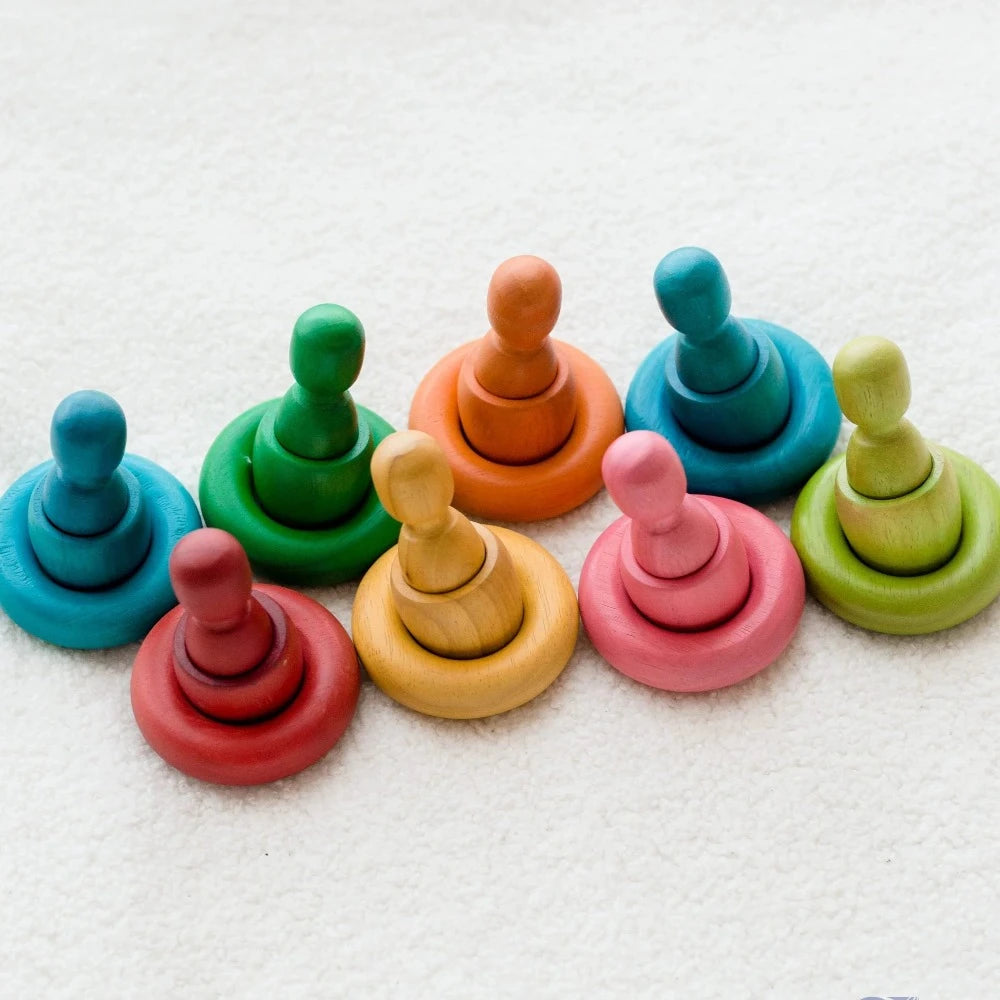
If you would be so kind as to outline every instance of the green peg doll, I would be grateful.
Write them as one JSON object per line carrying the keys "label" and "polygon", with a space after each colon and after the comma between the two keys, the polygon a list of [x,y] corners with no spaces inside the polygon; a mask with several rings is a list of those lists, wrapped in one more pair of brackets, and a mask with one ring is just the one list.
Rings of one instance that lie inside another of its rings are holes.
{"label": "green peg doll", "polygon": [[261,404],[241,416],[222,432],[208,453],[202,473],[200,497],[207,524],[229,531],[242,542],[252,563],[265,574],[284,581],[304,583],[334,583],[359,577],[378,556],[395,542],[400,527],[383,509],[371,485],[370,462],[375,445],[393,429],[386,421],[353,401],[349,390],[361,371],[366,340],[360,320],[340,305],[322,303],[301,314],[293,329],[289,357],[295,383],[281,399]]}

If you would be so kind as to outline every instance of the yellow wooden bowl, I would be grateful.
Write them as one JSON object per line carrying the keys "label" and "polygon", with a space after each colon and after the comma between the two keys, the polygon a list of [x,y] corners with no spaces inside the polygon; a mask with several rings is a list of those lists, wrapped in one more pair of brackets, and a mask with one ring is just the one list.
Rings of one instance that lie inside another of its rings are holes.
{"label": "yellow wooden bowl", "polygon": [[544,691],[559,675],[573,654],[580,623],[575,592],[565,571],[547,551],[532,540],[511,530],[490,526],[510,553],[522,584],[525,615],[520,630],[510,643],[488,656],[465,660],[440,657],[421,646],[405,628],[393,604],[389,578],[396,555],[395,547],[380,557],[361,581],[354,604],[352,623],[353,637],[361,660],[374,682],[390,697],[414,710],[437,717],[469,719],[490,716],[518,707]]}

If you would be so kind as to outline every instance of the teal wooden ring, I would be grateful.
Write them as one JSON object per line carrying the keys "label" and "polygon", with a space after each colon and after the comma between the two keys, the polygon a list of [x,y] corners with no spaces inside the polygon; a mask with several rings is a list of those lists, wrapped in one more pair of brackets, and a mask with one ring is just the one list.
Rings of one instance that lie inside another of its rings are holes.
{"label": "teal wooden ring", "polygon": [[[253,566],[273,580],[310,585],[331,585],[359,578],[379,556],[397,542],[400,525],[386,513],[372,487],[359,508],[349,518],[326,527],[298,528],[279,523],[264,511],[254,493],[251,456],[256,429],[263,416],[278,400],[258,404],[238,417],[220,433],[206,455],[200,478],[199,497],[206,524],[228,531],[241,542]],[[375,413],[359,406],[359,413],[367,419],[376,445],[395,429]]]}
{"label": "teal wooden ring", "polygon": [[168,574],[168,557],[179,538],[203,524],[193,499],[177,479],[153,462],[127,453],[121,464],[139,480],[152,520],[152,541],[146,557],[132,575],[115,585],[97,590],[77,590],[64,587],[47,575],[37,560],[28,535],[27,520],[28,507],[35,484],[53,467],[51,460],[27,472],[14,483],[0,500],[0,531],[4,539],[0,551],[0,606],[17,625],[44,641],[67,648],[84,649],[110,648],[139,640],[177,603]]}
{"label": "teal wooden ring", "polygon": [[810,591],[822,603],[842,619],[872,631],[901,635],[917,635],[943,630],[969,619],[989,605],[1000,592],[1000,487],[984,470],[966,457],[942,448],[953,464],[959,483],[962,501],[963,529],[959,547],[952,558],[938,570],[917,576],[899,577],[883,573],[862,562],[850,547],[839,524],[835,503],[835,481],[844,456],[836,456],[817,472],[802,491],[792,514],[791,537],[802,562]]}
{"label": "teal wooden ring", "polygon": [[50,521],[45,513],[41,489],[36,486],[28,500],[28,533],[33,553],[42,568],[58,566],[59,582],[69,590],[100,589],[125,579],[137,568],[136,551],[145,559],[146,543],[150,536],[152,515],[138,479],[124,469],[129,503],[122,518],[108,530],[92,536],[75,536],[62,531]]}
{"label": "teal wooden ring", "polygon": [[628,390],[624,411],[627,430],[648,429],[661,434],[672,443],[685,468],[690,493],[728,497],[752,504],[769,502],[796,491],[829,456],[840,432],[841,414],[835,395],[829,365],[812,345],[787,329],[760,320],[742,319],[742,323],[756,335],[764,334],[776,345],[787,370],[792,407],[784,427],[774,439],[759,447],[740,451],[721,451],[695,441],[679,423],[671,410],[666,385],[666,367],[674,365],[676,335],[669,337],[654,348],[639,367]]}

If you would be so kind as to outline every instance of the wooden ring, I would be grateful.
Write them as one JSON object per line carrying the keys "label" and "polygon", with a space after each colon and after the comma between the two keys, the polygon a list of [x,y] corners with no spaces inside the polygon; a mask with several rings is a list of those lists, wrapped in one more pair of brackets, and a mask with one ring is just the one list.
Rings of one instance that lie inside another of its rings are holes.
{"label": "wooden ring", "polygon": [[689,632],[666,629],[645,618],[630,601],[619,571],[619,548],[630,519],[621,517],[602,533],[586,558],[580,578],[580,607],[585,629],[599,652],[618,671],[646,685],[675,692],[695,692],[712,690],[735,684],[759,672],[779,657],[794,635],[804,607],[805,587],[802,568],[794,550],[778,525],[752,508],[725,498],[701,496],[701,501],[719,507],[743,539],[750,567],[750,591],[744,605],[732,618],[713,628]]}
{"label": "wooden ring", "polygon": [[422,380],[414,397],[409,416],[409,428],[424,431],[436,439],[445,452],[455,480],[454,506],[481,518],[511,521],[533,521],[558,516],[579,506],[602,489],[601,462],[608,445],[624,432],[621,400],[610,378],[592,358],[570,345],[554,340],[554,346],[571,366],[577,389],[577,413],[569,439],[556,453],[539,462],[527,465],[504,465],[485,458],[473,449],[463,434],[458,411],[457,385],[459,371],[466,355],[479,341],[463,345],[442,358]]}
{"label": "wooden ring", "polygon": [[774,439],[761,446],[739,451],[723,451],[708,447],[691,438],[672,413],[666,389],[666,367],[673,364],[676,334],[658,344],[641,364],[630,385],[625,404],[626,425],[629,430],[646,429],[659,433],[672,443],[686,471],[689,492],[728,497],[752,504],[772,501],[797,490],[827,458],[835,445],[841,424],[841,412],[835,396],[830,368],[817,350],[799,336],[779,326],[759,320],[740,319],[751,331],[767,336],[776,345],[785,364],[792,404],[784,427]]}
{"label": "wooden ring", "polygon": [[967,620],[989,605],[1000,593],[1000,486],[983,470],[968,458],[944,448],[939,448],[952,462],[961,491],[963,526],[958,549],[948,562],[931,573],[905,577],[882,573],[861,561],[849,546],[836,514],[835,483],[844,455],[834,457],[815,474],[802,491],[793,511],[790,535],[803,563],[810,591],[824,605],[845,621],[876,632],[903,635],[923,634],[946,629]]}
{"label": "wooden ring", "polygon": [[87,536],[72,535],[55,526],[45,512],[41,487],[45,479],[38,481],[28,501],[27,518],[29,539],[37,560],[53,580],[70,590],[96,590],[111,586],[128,578],[145,560],[151,542],[153,516],[139,480],[125,466],[118,470],[125,484],[128,498],[125,512],[116,524],[99,534]]}
{"label": "wooden ring", "polygon": [[532,540],[509,529],[490,526],[509,552],[523,585],[524,617],[519,633],[505,647],[487,656],[465,660],[442,658],[419,645],[404,626],[393,604],[389,578],[396,555],[395,548],[381,556],[361,581],[354,603],[352,628],[359,655],[373,681],[391,698],[418,712],[443,718],[470,719],[499,714],[524,704],[545,690],[563,670],[574,652],[579,624],[575,593],[565,571],[546,550]]}
{"label": "wooden ring", "polygon": [[138,651],[131,679],[131,698],[134,715],[145,740],[168,763],[187,774],[204,781],[232,785],[262,784],[297,773],[320,759],[337,743],[353,716],[359,694],[360,676],[355,650],[345,630],[326,608],[302,594],[272,585],[257,585],[254,589],[274,599],[297,628],[302,645],[305,669],[301,687],[292,701],[280,713],[260,722],[237,724],[216,721],[198,711],[180,689],[172,662],[175,629],[185,611],[177,606],[159,621]]}
{"label": "wooden ring", "polygon": [[224,676],[208,674],[191,659],[186,646],[186,632],[190,614],[182,615],[174,629],[173,664],[178,683],[188,700],[204,715],[223,722],[244,722],[261,720],[285,708],[300,689],[304,670],[301,643],[297,631],[275,600],[257,589],[254,596],[272,623],[272,646],[266,657],[255,666],[241,673]]}
{"label": "wooden ring", "polygon": [[[274,520],[261,506],[254,492],[251,457],[256,429],[265,412],[279,401],[264,402],[240,415],[219,434],[206,456],[200,479],[199,497],[206,524],[228,531],[241,542],[253,566],[273,579],[311,585],[328,585],[359,578],[379,555],[396,542],[400,526],[385,511],[371,487],[362,504],[351,516],[328,527],[296,528]],[[376,444],[394,430],[383,418],[359,406],[359,413],[366,418]]]}
{"label": "wooden ring", "polygon": [[10,487],[0,500],[0,529],[4,540],[0,550],[0,606],[17,625],[40,639],[59,646],[77,649],[99,649],[123,645],[143,638],[162,615],[177,604],[168,573],[168,558],[178,539],[203,525],[191,494],[170,473],[145,458],[126,453],[121,464],[139,481],[152,522],[151,544],[145,558],[130,576],[114,585],[97,590],[77,590],[62,586],[47,574],[37,560],[28,532],[28,510],[34,485],[53,467],[51,460],[27,472]]}

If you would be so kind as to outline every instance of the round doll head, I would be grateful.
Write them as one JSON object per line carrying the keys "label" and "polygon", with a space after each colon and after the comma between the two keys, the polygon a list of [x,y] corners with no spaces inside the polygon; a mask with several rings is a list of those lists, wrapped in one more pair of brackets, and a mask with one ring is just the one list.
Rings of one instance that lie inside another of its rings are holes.
{"label": "round doll head", "polygon": [[500,265],[493,274],[488,290],[487,311],[492,328],[506,345],[514,350],[529,351],[538,349],[555,326],[561,308],[561,282],[555,270],[549,263],[535,256],[525,255],[509,259]]}
{"label": "round doll head", "polygon": [[335,395],[345,393],[357,379],[363,363],[365,344],[364,330],[358,317],[343,307],[331,304],[321,304],[308,309],[298,319],[293,330],[290,349],[290,366],[296,382],[308,391],[323,395]]}
{"label": "round doll head", "polygon": [[233,626],[246,617],[252,590],[252,573],[245,551],[233,536],[219,529],[203,528],[187,534],[176,544],[170,557],[169,570],[172,586],[179,601],[190,614],[209,629],[220,629]]}
{"label": "round doll head", "polygon": [[602,472],[608,491],[615,503],[625,515],[640,523],[649,524],[671,520],[678,514],[686,494],[686,476],[680,460],[671,444],[656,432],[639,430],[627,433],[613,442],[606,452],[602,464]]}
{"label": "round doll head", "polygon": [[874,336],[867,336],[853,339],[838,352],[833,365],[834,385],[838,401],[845,416],[867,433],[886,433],[900,424],[910,403],[911,391],[908,369],[904,356],[897,345],[885,338]]}
{"label": "round doll head", "polygon": [[731,305],[731,294],[727,278],[718,259],[706,250],[694,247],[685,247],[671,252],[660,261],[654,273],[654,289],[661,311],[670,324],[680,333],[696,340],[712,337],[729,316]]}
{"label": "round doll head", "polygon": [[372,481],[382,504],[391,516],[406,525],[416,527],[438,523],[445,517],[454,494],[454,480],[445,455],[438,443],[428,434],[418,431],[401,431],[390,435],[381,442],[374,452],[371,463]]}
{"label": "round doll head", "polygon": [[52,452],[63,479],[82,488],[97,488],[107,482],[118,468],[124,455],[126,442],[126,426],[125,415],[116,401],[105,393],[93,390],[82,390],[74,393],[64,399],[54,413],[51,425],[51,440]]}

